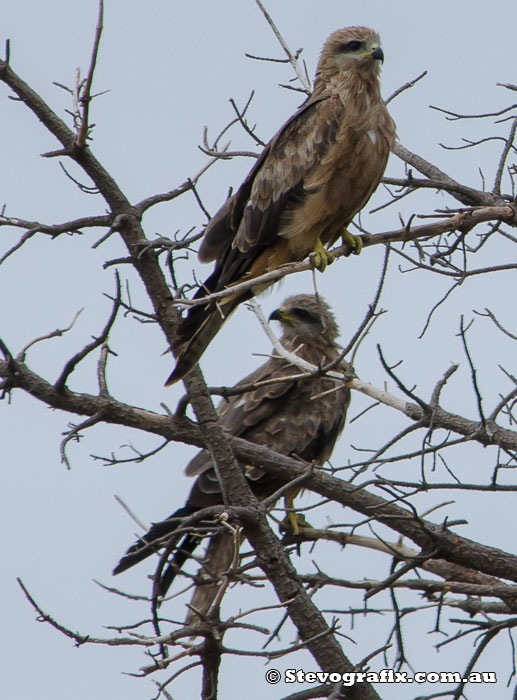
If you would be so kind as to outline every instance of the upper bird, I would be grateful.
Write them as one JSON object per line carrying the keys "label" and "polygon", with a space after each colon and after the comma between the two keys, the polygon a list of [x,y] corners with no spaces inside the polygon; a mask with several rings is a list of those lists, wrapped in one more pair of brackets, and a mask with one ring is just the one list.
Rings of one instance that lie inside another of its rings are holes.
{"label": "upper bird", "polygon": [[[238,191],[228,199],[207,225],[199,253],[201,262],[215,261],[214,271],[196,292],[196,299],[267,272],[283,264],[302,260],[312,253],[315,266],[323,269],[333,257],[324,249],[333,244],[368,200],[380,182],[395,138],[395,126],[380,95],[379,73],[384,56],[377,32],[365,27],[349,27],[333,32],[324,44],[316,72],[313,92],[297,111],[281,128],[267,145]],[[264,289],[258,285],[251,290],[237,293],[213,303],[192,307],[180,324],[177,337],[179,349],[175,368],[165,384],[170,385],[182,377],[194,366],[227,317],[239,303]]]}

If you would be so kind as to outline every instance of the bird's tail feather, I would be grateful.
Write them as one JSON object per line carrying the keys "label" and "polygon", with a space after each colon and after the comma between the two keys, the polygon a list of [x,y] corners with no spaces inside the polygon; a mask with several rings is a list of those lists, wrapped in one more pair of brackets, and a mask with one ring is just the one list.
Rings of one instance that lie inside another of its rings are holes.
{"label": "bird's tail feather", "polygon": [[163,546],[162,538],[172,534],[181,524],[182,519],[194,513],[197,509],[188,505],[179,509],[166,520],[153,524],[149,531],[134,544],[130,547],[117,565],[113,571],[114,576],[130,568],[160,550]]}
{"label": "bird's tail feather", "polygon": [[166,381],[165,386],[170,386],[183,377],[198,361],[223,324],[236,307],[242,302],[251,297],[250,291],[226,298],[220,305],[209,304],[205,307],[201,306],[193,307],[182,321],[178,333],[180,344],[183,340],[183,344],[177,356],[175,368]]}
{"label": "bird's tail feather", "polygon": [[184,564],[203,540],[199,535],[187,534],[184,538],[182,542],[175,551],[172,559],[157,583],[156,592],[159,597],[165,596],[168,590],[174,581],[175,577],[182,568]]}
{"label": "bird's tail feather", "polygon": [[[114,569],[112,574],[116,575],[130,568],[165,547],[174,552],[164,571],[161,575],[154,590],[159,598],[166,595],[176,576],[190,556],[202,542],[203,538],[196,534],[187,533],[178,546],[178,542],[184,533],[179,534],[174,541],[174,532],[180,527],[183,520],[200,509],[188,504],[178,510],[166,520],[153,524],[148,533],[131,546]],[[206,595],[202,597],[203,602],[207,596],[210,601],[213,597],[209,592],[215,586],[213,585],[204,588]],[[196,598],[196,604],[200,605],[201,610],[205,610],[205,604]],[[221,564],[215,567],[214,575],[218,574]],[[211,572],[212,563],[208,562],[209,570]],[[227,559],[223,554],[223,566]],[[229,567],[230,559],[225,568]],[[220,537],[216,536],[217,542]]]}

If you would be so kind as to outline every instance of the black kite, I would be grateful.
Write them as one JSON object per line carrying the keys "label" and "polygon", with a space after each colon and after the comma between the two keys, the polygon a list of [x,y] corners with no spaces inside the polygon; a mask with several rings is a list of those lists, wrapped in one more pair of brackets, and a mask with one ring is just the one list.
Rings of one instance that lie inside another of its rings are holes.
{"label": "black kite", "polygon": [[[239,190],[225,203],[208,224],[199,252],[199,259],[204,262],[215,261],[214,271],[195,294],[196,299],[277,268],[284,263],[302,260],[312,253],[314,264],[322,270],[332,258],[324,248],[333,244],[368,200],[380,182],[395,138],[395,128],[380,93],[379,74],[383,55],[378,34],[366,27],[351,27],[336,31],[325,41],[317,69],[313,93],[298,110],[281,128],[265,148]],[[176,366],[166,384],[173,384],[194,366],[224,321],[237,305],[262,289],[255,288],[221,299],[217,306],[213,303],[192,307],[180,325],[177,338],[179,349]]]}

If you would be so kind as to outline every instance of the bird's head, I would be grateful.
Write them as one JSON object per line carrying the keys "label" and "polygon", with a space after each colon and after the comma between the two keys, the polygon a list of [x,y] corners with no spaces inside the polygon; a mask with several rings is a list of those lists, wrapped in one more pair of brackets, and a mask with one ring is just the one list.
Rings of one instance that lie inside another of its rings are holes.
{"label": "bird's head", "polygon": [[355,26],[338,30],[329,36],[323,47],[317,71],[317,75],[328,77],[337,75],[352,71],[356,73],[379,75],[380,65],[384,59],[384,55],[380,45],[380,38],[376,31],[366,27]]}
{"label": "bird's head", "polygon": [[339,332],[334,316],[326,302],[319,296],[308,294],[299,294],[287,298],[281,307],[271,313],[269,320],[275,320],[281,322],[283,333],[281,340],[284,345],[289,345],[293,342],[298,343],[325,343],[334,344]]}

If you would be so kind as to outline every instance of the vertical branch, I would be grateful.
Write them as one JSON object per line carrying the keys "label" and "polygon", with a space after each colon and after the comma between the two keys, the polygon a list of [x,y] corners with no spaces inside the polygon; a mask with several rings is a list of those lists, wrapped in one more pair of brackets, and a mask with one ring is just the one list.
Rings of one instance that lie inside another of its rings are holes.
{"label": "vertical branch", "polygon": [[505,164],[511,149],[512,149],[517,129],[517,117],[513,119],[510,133],[505,143],[498,166],[494,183],[493,190],[494,194],[501,194],[501,186],[504,169]]}
{"label": "vertical branch", "polygon": [[[244,532],[256,554],[258,564],[271,583],[280,602],[286,606],[290,618],[308,649],[323,671],[353,672],[355,667],[344,653],[334,634],[334,630],[327,623],[323,615],[308,594],[281,543],[268,525],[264,510],[253,495],[235,458],[227,437],[217,420],[217,416],[199,368],[193,368],[186,377],[190,399],[201,431],[217,472],[222,492],[230,504],[249,508],[251,517],[248,522],[243,522]],[[359,700],[380,700],[371,683],[363,683],[354,687],[350,697]]]}
{"label": "vertical branch", "polygon": [[475,392],[480,419],[482,424],[485,425],[486,421],[482,406],[482,397],[477,380],[477,372],[470,354],[466,338],[466,333],[471,324],[469,324],[469,327],[465,328],[463,314],[460,321],[460,334],[467,359],[469,364],[473,386]]}
{"label": "vertical branch", "polygon": [[79,98],[79,104],[81,105],[80,124],[77,136],[74,143],[80,148],[84,147],[88,136],[89,126],[89,107],[91,100],[91,89],[93,80],[93,76],[97,60],[99,47],[103,28],[103,16],[104,4],[103,0],[99,0],[99,10],[94,42],[90,64],[87,76]]}

